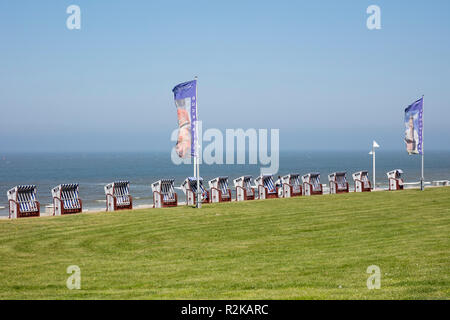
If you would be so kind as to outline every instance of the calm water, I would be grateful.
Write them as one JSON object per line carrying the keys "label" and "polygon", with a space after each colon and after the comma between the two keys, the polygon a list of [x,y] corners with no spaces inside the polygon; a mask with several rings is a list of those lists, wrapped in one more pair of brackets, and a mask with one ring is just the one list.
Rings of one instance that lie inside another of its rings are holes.
{"label": "calm water", "polygon": [[[152,203],[150,183],[163,178],[175,178],[177,187],[188,176],[193,174],[192,166],[171,164],[170,153],[77,153],[75,154],[0,154],[0,215],[7,215],[7,190],[19,184],[35,184],[38,188],[38,197],[42,207],[51,204],[51,188],[62,183],[79,183],[81,198],[86,209],[96,209],[105,207],[104,185],[115,180],[130,180],[130,189],[136,205]],[[372,157],[365,152],[281,152],[280,157],[280,168],[278,174],[283,175],[293,171],[303,174],[313,171],[321,172],[321,183],[327,183],[327,174],[336,171],[348,171],[347,179],[351,180],[351,173],[361,170],[368,170],[371,175]],[[401,167],[405,173],[404,177],[406,182],[418,181],[420,176],[420,156],[409,156],[403,152],[389,152],[377,151],[377,185],[387,187],[386,171]],[[425,169],[425,181],[450,179],[450,152],[433,152],[429,151],[426,156]],[[205,181],[220,175],[228,175],[230,179],[246,174],[256,177],[259,173],[259,165],[201,165],[201,175]],[[184,195],[180,194],[180,200],[184,202]]]}

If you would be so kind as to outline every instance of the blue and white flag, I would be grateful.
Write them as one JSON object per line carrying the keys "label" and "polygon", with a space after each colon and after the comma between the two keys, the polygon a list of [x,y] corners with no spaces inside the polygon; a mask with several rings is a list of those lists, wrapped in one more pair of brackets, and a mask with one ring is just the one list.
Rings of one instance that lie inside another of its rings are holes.
{"label": "blue and white flag", "polygon": [[405,140],[407,151],[410,155],[413,154],[418,154],[422,155],[423,153],[423,97],[410,105],[405,109],[405,117],[404,121],[405,125]]}
{"label": "blue and white flag", "polygon": [[175,102],[177,109],[178,123],[179,127],[178,140],[175,149],[180,158],[185,158],[189,157],[189,148],[191,157],[196,157],[196,152],[197,134],[196,130],[197,120],[197,107],[196,92],[197,80],[193,80],[179,84],[173,88]]}

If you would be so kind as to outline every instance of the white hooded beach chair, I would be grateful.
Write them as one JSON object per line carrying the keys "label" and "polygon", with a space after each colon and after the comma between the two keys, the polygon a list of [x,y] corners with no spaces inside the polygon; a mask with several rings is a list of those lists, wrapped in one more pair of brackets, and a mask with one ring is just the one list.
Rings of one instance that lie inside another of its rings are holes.
{"label": "white hooded beach chair", "polygon": [[248,175],[246,176],[242,176],[238,178],[233,180],[234,185],[236,189],[236,201],[240,201],[253,200],[255,199],[255,191],[253,186],[252,185],[252,176]]}
{"label": "white hooded beach chair", "polygon": [[37,200],[37,190],[35,185],[19,185],[7,191],[7,195],[9,204],[9,218],[15,219],[16,218],[31,217],[40,216],[40,204]]}
{"label": "white hooded beach chair", "polygon": [[281,178],[282,186],[282,196],[286,198],[298,196],[302,196],[302,185],[300,179],[300,175],[296,173],[293,173],[286,175]]}
{"label": "white hooded beach chair", "polygon": [[344,193],[348,193],[349,191],[349,185],[346,178],[346,172],[336,172],[329,174],[328,178],[329,180],[330,192],[331,194]]}
{"label": "white hooded beach chair", "polygon": [[369,179],[368,172],[366,171],[361,171],[354,173],[352,176],[354,181],[355,187],[355,192],[370,192],[371,190],[371,183]]}
{"label": "white hooded beach chair", "polygon": [[315,172],[317,173],[309,173],[305,175],[302,177],[303,185],[303,191],[304,195],[308,196],[313,195],[319,195],[323,194],[323,190],[322,185],[320,182],[320,173]]}
{"label": "white hooded beach chair", "polygon": [[77,213],[82,212],[82,201],[79,197],[79,184],[61,184],[52,189],[53,205],[53,215],[59,216],[60,215]]}
{"label": "white hooded beach chair", "polygon": [[127,209],[132,209],[132,198],[129,192],[129,181],[117,181],[109,184],[104,187],[106,196],[106,211],[113,211]]}
{"label": "white hooded beach chair", "polygon": [[255,179],[255,182],[258,189],[258,193],[259,199],[261,199],[278,198],[278,189],[275,185],[272,175],[261,175]]}
{"label": "white hooded beach chair", "polygon": [[177,194],[174,188],[174,179],[162,179],[152,184],[153,198],[153,207],[156,208],[170,207],[174,207],[178,205],[178,201]]}
{"label": "white hooded beach chair", "polygon": [[231,201],[231,190],[229,189],[228,182],[228,177],[226,176],[222,176],[211,180],[209,182],[211,198],[211,202],[227,202]]}
{"label": "white hooded beach chair", "polygon": [[404,182],[402,176],[402,175],[404,172],[400,169],[396,169],[387,173],[388,178],[389,182],[389,189],[390,191],[399,190],[403,190],[404,186]]}
{"label": "white hooded beach chair", "polygon": [[[197,179],[194,177],[189,177],[184,180],[184,181],[181,186],[181,188],[185,194],[186,198],[186,205],[194,205],[196,204],[197,194]],[[210,200],[209,193],[204,187],[203,184],[203,180],[200,176],[199,180],[199,184],[201,195],[201,202],[204,203],[209,203]]]}

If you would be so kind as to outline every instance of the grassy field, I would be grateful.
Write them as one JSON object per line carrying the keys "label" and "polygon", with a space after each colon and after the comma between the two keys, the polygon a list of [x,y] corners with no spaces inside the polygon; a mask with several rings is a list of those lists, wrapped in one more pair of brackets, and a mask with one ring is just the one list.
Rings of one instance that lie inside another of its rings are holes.
{"label": "grassy field", "polygon": [[[0,220],[0,299],[292,299],[450,299],[450,188],[434,188],[421,192],[417,190],[319,196],[210,205],[205,205],[201,210],[185,207],[90,214],[60,217],[33,218],[12,221]],[[81,290],[67,290],[66,284],[68,265],[78,265],[81,269]],[[374,264],[381,268],[381,290],[368,290],[366,268]]]}

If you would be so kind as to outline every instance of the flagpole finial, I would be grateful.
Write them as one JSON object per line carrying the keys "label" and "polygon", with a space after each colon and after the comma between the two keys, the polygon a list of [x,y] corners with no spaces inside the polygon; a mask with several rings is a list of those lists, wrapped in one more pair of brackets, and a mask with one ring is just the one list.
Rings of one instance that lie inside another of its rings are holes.
{"label": "flagpole finial", "polygon": [[373,145],[372,143],[373,147],[374,148],[379,148],[380,146],[374,139],[373,141]]}

